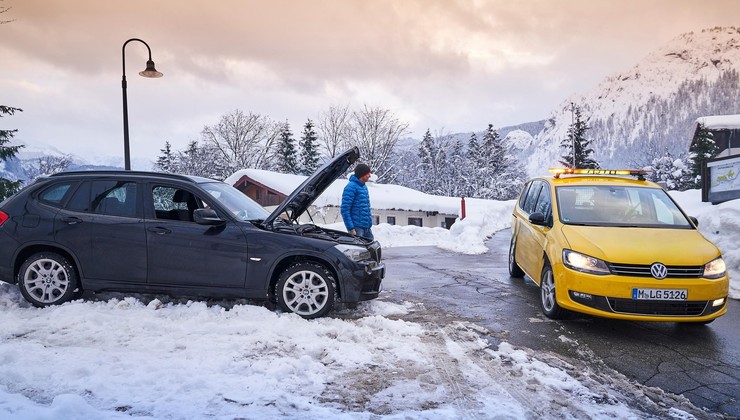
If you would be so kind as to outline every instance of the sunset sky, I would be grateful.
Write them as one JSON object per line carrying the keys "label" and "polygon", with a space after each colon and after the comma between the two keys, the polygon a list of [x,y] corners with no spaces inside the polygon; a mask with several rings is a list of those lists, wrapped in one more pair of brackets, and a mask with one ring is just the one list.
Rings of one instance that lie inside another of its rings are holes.
{"label": "sunset sky", "polygon": [[136,74],[145,68],[146,46],[134,41],[125,49],[131,151],[135,169],[150,169],[139,162],[154,161],[167,140],[178,150],[200,137],[200,130],[236,108],[290,123],[297,139],[308,117],[314,120],[331,105],[376,106],[389,109],[410,125],[410,135],[419,138],[426,132],[480,132],[491,122],[496,128],[541,119],[571,94],[594,88],[607,75],[628,69],[653,50],[682,33],[711,27],[740,25],[740,1],[732,0],[467,0],[293,0],[247,1],[145,0],[108,1],[94,0],[0,0],[0,8],[11,8],[0,17],[0,21],[13,20],[0,26],[0,104],[23,108],[22,113],[0,119],[0,128],[20,130],[12,143],[44,148],[48,146],[94,161],[96,156],[118,156],[123,166],[122,91],[122,44],[129,38],[142,38],[152,48],[152,57],[164,78],[147,80]]}

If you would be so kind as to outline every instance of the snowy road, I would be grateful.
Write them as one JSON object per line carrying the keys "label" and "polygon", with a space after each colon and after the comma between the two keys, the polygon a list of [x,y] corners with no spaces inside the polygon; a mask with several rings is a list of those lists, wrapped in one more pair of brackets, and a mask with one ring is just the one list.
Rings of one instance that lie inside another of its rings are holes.
{"label": "snowy road", "polygon": [[730,300],[729,313],[708,326],[694,326],[672,323],[625,322],[577,315],[566,321],[552,321],[543,316],[538,305],[538,288],[531,280],[511,279],[505,266],[510,237],[507,229],[498,233],[486,244],[492,251],[482,255],[458,255],[432,247],[387,248],[383,253],[389,268],[383,300],[422,302],[427,309],[435,308],[450,319],[464,319],[485,329],[489,341],[495,344],[503,342],[529,349],[539,356],[549,355],[556,359],[566,360],[575,367],[594,374],[601,381],[614,380],[617,387],[629,386],[628,380],[651,388],[681,395],[711,413],[736,417],[740,416],[740,337],[737,333],[740,322],[740,303],[736,300]]}

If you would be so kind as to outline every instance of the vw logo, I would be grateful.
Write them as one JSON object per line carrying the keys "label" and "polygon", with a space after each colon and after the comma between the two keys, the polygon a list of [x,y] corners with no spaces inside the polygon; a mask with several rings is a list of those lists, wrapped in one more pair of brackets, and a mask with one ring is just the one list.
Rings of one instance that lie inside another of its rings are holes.
{"label": "vw logo", "polygon": [[651,265],[650,271],[652,276],[656,279],[664,279],[667,275],[667,268],[664,264],[660,263],[655,263]]}

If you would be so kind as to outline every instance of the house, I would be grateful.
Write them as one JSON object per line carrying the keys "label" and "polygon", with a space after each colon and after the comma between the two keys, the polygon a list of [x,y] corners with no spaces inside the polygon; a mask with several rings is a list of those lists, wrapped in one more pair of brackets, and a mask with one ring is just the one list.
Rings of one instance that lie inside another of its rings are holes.
{"label": "house", "polygon": [[718,116],[706,116],[697,119],[692,145],[696,138],[701,124],[710,132],[718,148],[718,152],[715,157],[704,162],[702,170],[702,201],[716,204],[726,201],[740,198],[740,149],[740,115],[722,115]]}
{"label": "house", "polygon": [[[402,186],[374,182],[375,176],[367,183],[370,196],[374,224],[385,223],[396,225],[414,225],[422,227],[443,227],[449,229],[458,217],[461,206],[461,199],[456,197],[446,197],[430,195]],[[305,176],[286,174],[256,169],[242,169],[224,180],[267,209],[273,209],[305,180]],[[340,211],[342,193],[349,179],[338,179],[331,184],[302,217],[301,222],[311,221],[321,224],[342,223]]]}
{"label": "house", "polygon": [[715,157],[723,157],[740,154],[740,115],[719,115],[715,116],[708,116],[697,118],[692,144],[696,140],[700,125],[703,125],[706,129],[712,133],[712,136],[718,148],[718,152]]}

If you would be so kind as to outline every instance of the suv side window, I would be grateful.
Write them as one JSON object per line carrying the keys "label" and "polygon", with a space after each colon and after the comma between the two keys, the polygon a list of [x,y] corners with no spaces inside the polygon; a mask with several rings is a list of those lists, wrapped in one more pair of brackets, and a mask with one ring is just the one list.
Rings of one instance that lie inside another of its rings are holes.
{"label": "suv side window", "polygon": [[543,186],[541,181],[533,181],[527,192],[527,195],[522,209],[526,214],[530,214],[534,212],[535,207],[538,197]]}
{"label": "suv side window", "polygon": [[551,206],[551,202],[549,188],[545,187],[547,186],[543,184],[543,188],[540,194],[535,205],[534,212],[539,212],[547,216],[549,215]]}
{"label": "suv side window", "polygon": [[203,201],[191,192],[172,186],[156,185],[152,187],[152,200],[154,207],[155,214],[157,219],[163,219],[187,221],[193,221],[193,213],[195,209],[204,207]]}
{"label": "suv side window", "polygon": [[111,180],[102,181],[84,182],[75,192],[66,207],[68,210],[75,211],[125,217],[136,217],[136,210],[138,206],[137,185],[135,182],[128,182]]}
{"label": "suv side window", "polygon": [[39,201],[52,206],[60,208],[66,196],[71,192],[74,182],[67,182],[53,185],[47,188],[41,192],[38,196]]}
{"label": "suv side window", "polygon": [[112,181],[95,181],[92,183],[91,194],[92,199],[91,206],[93,213],[117,216],[128,217],[135,217],[137,205],[137,184],[134,182]]}

